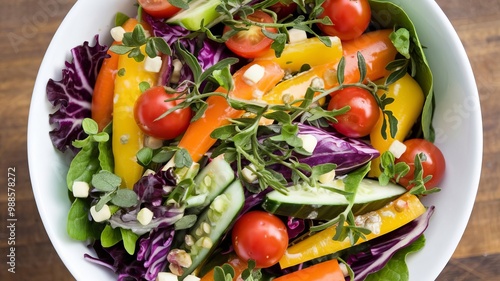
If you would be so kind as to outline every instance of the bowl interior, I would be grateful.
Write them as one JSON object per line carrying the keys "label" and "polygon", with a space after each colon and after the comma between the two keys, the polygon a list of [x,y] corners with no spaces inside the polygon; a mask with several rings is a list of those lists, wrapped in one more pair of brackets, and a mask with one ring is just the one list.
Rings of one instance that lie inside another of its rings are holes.
{"label": "bowl interior", "polygon": [[[436,210],[426,233],[427,245],[417,254],[411,255],[408,260],[411,280],[434,280],[442,270],[455,250],[468,222],[478,187],[482,157],[482,127],[478,93],[468,59],[461,43],[451,24],[436,3],[431,0],[412,1],[394,0],[396,4],[403,6],[416,25],[422,43],[427,47],[426,52],[429,62],[434,74],[436,105],[434,124],[436,132],[436,143],[442,150],[448,163],[445,179],[442,183],[442,192],[423,199],[426,205],[436,205]],[[46,99],[45,85],[50,78],[59,79],[65,61],[70,59],[69,50],[85,41],[92,41],[95,34],[100,34],[100,42],[110,42],[109,30],[113,25],[114,14],[119,11],[131,15],[135,13],[133,5],[135,1],[111,0],[87,0],[77,2],[62,23],[55,35],[43,59],[34,88],[29,116],[28,133],[28,157],[32,186],[41,218],[52,243],[65,265],[77,280],[113,280],[117,278],[108,270],[89,263],[83,259],[84,254],[90,252],[85,243],[71,240],[66,233],[66,218],[70,205],[66,188],[66,174],[69,163],[68,157],[59,153],[52,145],[48,133],[51,129],[47,121],[48,115],[53,109]]]}

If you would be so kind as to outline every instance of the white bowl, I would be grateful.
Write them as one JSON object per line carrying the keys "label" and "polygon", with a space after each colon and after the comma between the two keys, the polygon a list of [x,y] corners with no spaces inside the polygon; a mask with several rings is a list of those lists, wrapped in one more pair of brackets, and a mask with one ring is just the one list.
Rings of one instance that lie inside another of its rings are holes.
{"label": "white bowl", "polygon": [[[427,245],[419,253],[409,256],[410,279],[419,281],[435,280],[452,255],[465,229],[471,213],[478,186],[482,159],[482,125],[478,93],[469,62],[463,47],[452,25],[437,4],[432,0],[409,1],[393,0],[398,4],[403,6],[416,25],[422,43],[427,47],[426,52],[435,80],[436,108],[434,122],[436,133],[436,143],[442,150],[448,163],[445,178],[441,185],[442,191],[424,199],[425,205],[436,205],[436,210],[426,233]],[[51,129],[48,122],[48,116],[53,110],[46,98],[45,86],[50,78],[59,79],[66,60],[70,59],[69,50],[85,41],[92,41],[95,34],[100,34],[101,42],[110,42],[109,31],[113,24],[114,14],[119,11],[132,15],[134,14],[133,0],[86,0],[77,2],[65,18],[52,40],[41,65],[34,89],[30,108],[28,130],[28,157],[32,186],[39,212],[48,235],[62,261],[77,280],[116,280],[115,276],[109,270],[90,263],[83,259],[84,254],[91,252],[84,243],[71,240],[66,233],[66,218],[70,205],[67,195],[65,179],[69,161],[53,147],[48,133]]]}

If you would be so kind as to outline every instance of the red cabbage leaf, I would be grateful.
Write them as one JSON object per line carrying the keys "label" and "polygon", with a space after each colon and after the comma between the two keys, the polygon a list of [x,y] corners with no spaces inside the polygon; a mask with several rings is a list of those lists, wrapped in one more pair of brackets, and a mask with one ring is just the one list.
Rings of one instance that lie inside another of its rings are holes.
{"label": "red cabbage leaf", "polygon": [[74,149],[72,145],[72,141],[82,139],[86,136],[83,131],[82,124],[83,119],[91,116],[91,105],[93,90],[98,73],[103,61],[107,55],[107,46],[100,45],[96,36],[94,46],[90,46],[89,42],[85,42],[81,45],[76,47],[71,50],[72,62],[65,62],[66,68],[62,70],[62,79],[58,81],[50,79],[47,84],[46,91],[48,101],[56,108],[55,112],[49,115],[49,123],[55,128],[49,134],[52,142],[56,148],[63,152],[69,148]]}

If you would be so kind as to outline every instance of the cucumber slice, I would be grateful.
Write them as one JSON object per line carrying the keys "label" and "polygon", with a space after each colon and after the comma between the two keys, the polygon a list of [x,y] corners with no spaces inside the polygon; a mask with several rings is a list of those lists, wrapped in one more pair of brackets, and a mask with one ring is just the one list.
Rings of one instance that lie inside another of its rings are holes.
{"label": "cucumber slice", "polygon": [[[272,213],[306,219],[315,219],[328,220],[334,218],[344,211],[348,204],[345,196],[340,193],[321,187],[316,188],[305,185],[297,185],[288,188],[288,194],[283,194],[277,191],[273,191],[267,194],[262,206],[267,211]],[[352,211],[356,215],[379,209],[406,192],[406,189],[398,185],[390,183],[385,186],[379,185],[378,181],[363,178],[358,189]],[[342,180],[336,180],[323,186],[333,189],[344,190],[344,185]]]}
{"label": "cucumber slice", "polygon": [[214,199],[218,195],[228,186],[233,182],[235,175],[233,170],[228,162],[221,158],[216,158],[204,167],[194,179],[194,192],[187,201],[187,208],[191,208],[188,213],[195,214],[200,213],[202,209],[209,205]]}
{"label": "cucumber slice", "polygon": [[192,263],[189,268],[185,268],[180,280],[191,273],[202,264],[212,250],[216,247],[218,242],[227,230],[242,208],[245,202],[244,189],[240,182],[236,180],[221,194],[215,198],[208,208],[200,215],[195,225],[189,231],[190,238],[192,238],[193,244],[191,245],[184,243],[181,248],[185,249],[191,255]]}
{"label": "cucumber slice", "polygon": [[189,30],[194,31],[200,30],[202,22],[205,27],[221,15],[216,11],[216,7],[221,4],[221,0],[197,0],[190,2],[188,9],[181,11],[166,21],[168,23],[180,25]]}

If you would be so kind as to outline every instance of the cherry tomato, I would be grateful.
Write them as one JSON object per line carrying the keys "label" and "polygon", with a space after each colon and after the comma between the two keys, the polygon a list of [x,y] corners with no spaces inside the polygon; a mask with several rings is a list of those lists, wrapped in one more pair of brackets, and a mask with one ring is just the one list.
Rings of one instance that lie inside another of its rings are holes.
{"label": "cherry tomato", "polygon": [[167,93],[165,89],[161,86],[158,86],[147,89],[137,100],[134,107],[134,117],[136,122],[143,132],[148,135],[159,139],[166,140],[173,139],[184,133],[190,123],[192,112],[190,108],[179,109],[160,119],[155,120],[171,108],[182,102],[181,100],[169,101],[166,102],[165,100],[175,97],[175,94]]}
{"label": "cherry tomato", "polygon": [[246,261],[251,259],[255,261],[258,268],[267,268],[277,263],[285,253],[288,245],[288,236],[286,226],[279,218],[272,214],[262,211],[252,211],[245,214],[238,219],[235,224],[232,231],[232,244],[236,253],[241,259]]}
{"label": "cherry tomato", "polygon": [[[243,30],[238,32],[227,40],[225,43],[228,48],[235,54],[245,58],[254,58],[263,55],[266,51],[270,49],[273,40],[265,36],[262,32],[261,28],[257,26],[250,26],[248,30]],[[268,23],[272,23],[273,21],[272,17],[266,13],[259,10],[246,17],[253,22]],[[274,28],[266,28],[267,31],[276,33],[278,29]],[[229,26],[226,26],[223,32],[226,33],[232,30]]]}
{"label": "cherry tomato", "polygon": [[146,12],[152,16],[158,18],[168,18],[172,16],[181,10],[181,8],[176,7],[172,5],[169,1],[165,0],[138,0],[139,3]]}
{"label": "cherry tomato", "polygon": [[355,138],[367,136],[370,133],[377,122],[380,112],[377,102],[371,93],[364,89],[356,87],[350,87],[334,92],[328,106],[328,110],[340,109],[346,106],[350,106],[350,110],[344,114],[336,116],[338,123],[331,123],[332,126],[340,133],[346,136]]}
{"label": "cherry tomato", "polygon": [[369,24],[371,16],[371,10],[367,0],[327,0],[321,5],[325,10],[317,17],[320,18],[329,17],[333,24],[329,25],[318,24],[318,27],[326,34],[332,36],[337,36],[342,40],[351,40],[357,38],[365,31]]}
{"label": "cherry tomato", "polygon": [[427,189],[436,187],[441,181],[444,175],[446,165],[444,157],[440,149],[432,143],[424,139],[410,139],[403,142],[406,146],[406,151],[402,154],[400,158],[396,159],[396,163],[400,162],[404,162],[408,164],[411,170],[403,177],[398,182],[409,190],[414,186],[408,183],[414,178],[415,169],[414,164],[415,156],[421,153],[425,154],[425,161],[422,161],[423,177],[424,178],[432,174],[432,177],[425,185]]}

